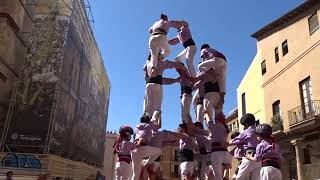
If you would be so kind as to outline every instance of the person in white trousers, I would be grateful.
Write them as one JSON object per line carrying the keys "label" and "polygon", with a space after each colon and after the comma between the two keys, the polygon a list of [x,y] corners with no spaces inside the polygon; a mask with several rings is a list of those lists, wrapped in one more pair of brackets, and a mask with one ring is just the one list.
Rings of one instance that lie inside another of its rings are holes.
{"label": "person in white trousers", "polygon": [[178,34],[176,38],[169,40],[169,44],[171,45],[175,45],[179,43],[179,41],[183,45],[185,49],[177,56],[175,60],[178,62],[180,62],[184,60],[186,60],[187,66],[189,70],[189,72],[193,78],[196,77],[196,73],[195,68],[193,63],[194,57],[196,53],[196,45],[193,39],[190,31],[189,26],[187,22],[183,22],[181,27],[178,30]]}
{"label": "person in white trousers", "polygon": [[[255,127],[256,120],[253,114],[247,113],[241,117],[240,122],[243,125],[245,130],[241,132],[238,136],[231,140],[230,139],[229,145],[235,145],[242,148],[244,152],[244,154],[252,154],[256,153],[256,148],[259,143],[259,140],[257,139],[256,130],[256,125]],[[243,155],[241,163],[238,167],[238,172],[236,176],[236,180],[245,180],[249,177],[251,177],[251,179],[259,179],[260,175],[259,175],[261,167],[261,163],[253,161],[251,161]]]}
{"label": "person in white trousers", "polygon": [[262,141],[257,145],[257,146],[255,155],[249,154],[246,155],[247,159],[251,161],[261,162],[262,163],[262,167],[260,171],[260,180],[282,180],[281,168],[281,164],[282,158],[280,150],[279,145],[275,143],[275,139],[272,136],[272,128],[269,124],[263,123],[265,124],[259,124],[256,128],[256,134],[258,135],[258,139]]}
{"label": "person in white trousers", "polygon": [[219,89],[220,95],[220,99],[216,108],[219,111],[223,111],[224,97],[226,93],[226,80],[227,62],[226,57],[220,52],[215,49],[211,48],[208,44],[203,44],[201,47],[201,53],[200,57],[202,58],[202,62],[198,65],[200,72],[204,72],[204,73],[212,69],[215,71],[217,78]]}
{"label": "person in white trousers", "polygon": [[203,123],[203,115],[204,117],[203,110],[203,105],[204,95],[200,95],[200,89],[197,89],[193,96],[193,97],[192,101],[195,113],[196,119],[195,117],[195,121],[197,121]]}
{"label": "person in white trousers", "polygon": [[131,157],[130,152],[136,148],[136,146],[134,143],[130,142],[131,138],[131,136],[133,133],[133,129],[129,126],[121,126],[119,130],[119,136],[114,145],[114,152],[117,156],[117,161],[115,165],[115,179],[118,180],[128,180],[130,179],[132,174],[131,163]]}
{"label": "person in white trousers", "polygon": [[217,113],[215,117],[215,122],[209,118],[207,118],[208,129],[209,129],[211,134],[212,140],[211,160],[212,164],[211,165],[214,172],[214,179],[217,180],[223,180],[223,176],[222,171],[223,165],[228,165],[225,167],[231,168],[231,164],[232,158],[231,154],[228,152],[227,147],[227,137],[229,132],[224,115],[221,111],[218,115]]}
{"label": "person in white trousers", "polygon": [[159,53],[166,57],[170,54],[170,50],[168,41],[166,36],[170,28],[173,28],[171,27],[177,28],[181,26],[183,22],[177,21],[169,21],[167,16],[163,14],[160,15],[160,20],[154,23],[149,29],[150,36],[149,41],[149,48],[151,55],[151,60],[152,68],[157,68],[158,58]]}
{"label": "person in white trousers", "polygon": [[188,123],[189,120],[191,120],[190,111],[190,107],[192,99],[193,84],[192,79],[189,72],[188,71],[184,66],[183,63],[179,62],[183,68],[177,69],[177,71],[179,74],[179,82],[181,86],[181,97],[180,95],[181,101],[181,118],[182,122]]}
{"label": "person in white trousers", "polygon": [[163,83],[163,79],[162,75],[165,69],[170,69],[174,68],[179,69],[181,68],[181,64],[176,62],[172,62],[167,60],[163,62],[163,56],[159,55],[158,63],[158,67],[157,68],[153,70],[152,66],[151,61],[148,61],[145,67],[146,76],[147,76],[146,80],[147,80],[144,99],[144,113],[150,117],[152,116],[155,111],[160,111],[161,113],[161,108],[163,96],[163,89],[162,85]]}
{"label": "person in white trousers", "polygon": [[[155,111],[151,121],[149,117],[150,116],[144,115],[141,117],[140,122],[136,127],[135,132],[135,142],[137,146],[137,148],[132,151],[131,150],[132,166],[132,172],[133,170],[132,180],[139,180],[142,166],[146,166],[148,164],[152,164],[157,158],[161,153],[161,149],[157,147],[150,146],[149,143],[151,139],[153,136],[154,132],[157,132],[161,127],[161,114],[159,111]],[[148,160],[143,163],[143,159],[148,157]]]}

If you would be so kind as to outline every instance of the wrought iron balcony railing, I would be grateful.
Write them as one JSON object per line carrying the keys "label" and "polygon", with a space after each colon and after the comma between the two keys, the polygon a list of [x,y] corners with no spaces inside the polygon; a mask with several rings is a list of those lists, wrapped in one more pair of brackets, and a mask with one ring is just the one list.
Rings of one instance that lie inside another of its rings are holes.
{"label": "wrought iron balcony railing", "polygon": [[289,123],[290,127],[296,125],[305,121],[307,121],[316,117],[320,117],[320,100],[315,100],[317,101],[311,101],[303,105],[301,105],[289,111],[288,112]]}

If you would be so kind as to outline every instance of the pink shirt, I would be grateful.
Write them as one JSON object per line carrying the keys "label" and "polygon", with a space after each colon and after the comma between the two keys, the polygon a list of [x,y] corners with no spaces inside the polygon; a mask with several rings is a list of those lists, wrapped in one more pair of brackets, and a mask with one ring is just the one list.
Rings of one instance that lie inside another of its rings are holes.
{"label": "pink shirt", "polygon": [[214,123],[213,121],[209,121],[208,123],[209,127],[210,132],[211,130],[212,138],[212,142],[227,142],[227,134],[228,136],[226,129],[226,128],[223,123],[218,122]]}
{"label": "pink shirt", "polygon": [[208,71],[204,73],[205,72],[199,72],[197,75],[197,76],[200,80],[201,83],[212,82],[216,82],[218,80],[218,76],[214,69],[212,69],[208,70]]}
{"label": "pink shirt", "polygon": [[162,75],[165,69],[168,69],[175,68],[175,62],[170,61],[166,60],[164,61],[158,61],[158,66],[157,64],[156,72],[152,74],[151,72],[152,68],[152,64],[149,62],[148,61],[147,66],[146,68],[148,77],[156,77],[154,76]]}
{"label": "pink shirt", "polygon": [[173,27],[176,28],[177,28],[177,24],[171,21],[166,21],[162,19],[160,19],[160,20],[154,23],[149,29],[149,33],[151,34],[157,31],[158,30],[164,30],[167,34],[169,30],[169,28]]}
{"label": "pink shirt", "polygon": [[270,158],[276,159],[280,161],[282,159],[280,150],[279,145],[275,144],[275,148],[273,150],[272,144],[264,140],[262,140],[257,146],[255,156],[255,158],[259,161],[263,160],[261,159]]}
{"label": "pink shirt", "polygon": [[226,57],[220,52],[215,49],[211,48],[204,48],[206,49],[202,49],[201,52],[200,57],[208,60],[209,59],[213,59],[214,57],[218,57],[222,58],[226,60]]}
{"label": "pink shirt", "polygon": [[152,137],[153,135],[153,131],[157,131],[158,130],[158,126],[154,123],[150,122],[152,123],[141,123],[136,126],[135,133],[136,133],[135,140],[141,139],[140,138],[145,140],[148,143]]}
{"label": "pink shirt", "polygon": [[244,150],[247,150],[249,148],[255,148],[259,143],[258,138],[257,140],[257,135],[255,133],[255,126],[250,126],[242,132],[238,136],[231,140],[232,143],[236,145],[243,146]]}
{"label": "pink shirt", "polygon": [[194,145],[193,140],[191,137],[192,136],[187,135],[189,136],[187,136],[179,141],[179,146],[180,150],[185,149],[193,150],[194,149]]}
{"label": "pink shirt", "polygon": [[178,72],[180,76],[180,82],[181,86],[185,86],[192,87],[192,83],[191,78],[189,73],[185,71],[179,71],[178,69]]}
{"label": "pink shirt", "polygon": [[172,39],[173,43],[174,44],[178,44],[179,42],[183,44],[184,43],[188,40],[193,38],[192,37],[190,30],[188,26],[184,26],[180,28],[179,31],[179,32],[176,38]]}
{"label": "pink shirt", "polygon": [[137,146],[133,143],[129,141],[122,141],[120,149],[118,153],[120,155],[130,155],[130,151],[134,150],[136,147]]}

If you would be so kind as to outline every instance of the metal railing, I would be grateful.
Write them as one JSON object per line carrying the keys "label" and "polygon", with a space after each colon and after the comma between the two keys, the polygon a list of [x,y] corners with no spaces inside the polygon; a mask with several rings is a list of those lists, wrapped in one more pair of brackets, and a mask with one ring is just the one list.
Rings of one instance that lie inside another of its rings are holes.
{"label": "metal railing", "polygon": [[311,101],[304,105],[301,105],[289,111],[288,110],[289,125],[292,126],[296,125],[303,122],[317,117],[320,116],[320,100],[314,100],[316,101]]}

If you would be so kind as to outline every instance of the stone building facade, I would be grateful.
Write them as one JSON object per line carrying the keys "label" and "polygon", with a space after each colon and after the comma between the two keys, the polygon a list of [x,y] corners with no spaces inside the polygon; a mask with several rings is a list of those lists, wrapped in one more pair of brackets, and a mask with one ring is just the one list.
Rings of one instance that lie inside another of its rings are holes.
{"label": "stone building facade", "polygon": [[[110,92],[110,84],[101,55],[92,32],[83,0],[5,0],[0,2],[0,26],[4,31],[0,31],[0,90],[0,107],[1,115],[0,119],[1,137],[1,152],[15,152],[31,154],[47,154],[65,159],[65,163],[72,162],[82,162],[92,169],[69,175],[74,179],[86,177],[103,166],[103,157],[105,145],[105,134]],[[61,175],[61,172],[49,166],[42,166],[51,174]],[[67,173],[62,177],[68,177]]]}

